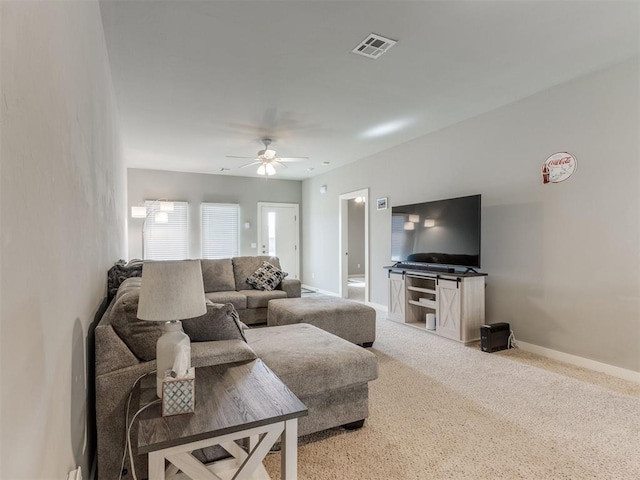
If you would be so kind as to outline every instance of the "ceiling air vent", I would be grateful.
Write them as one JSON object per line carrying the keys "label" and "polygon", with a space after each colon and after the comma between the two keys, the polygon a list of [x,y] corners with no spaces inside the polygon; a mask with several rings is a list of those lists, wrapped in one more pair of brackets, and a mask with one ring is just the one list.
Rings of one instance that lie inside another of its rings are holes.
{"label": "ceiling air vent", "polygon": [[398,42],[372,33],[366,37],[363,41],[352,50],[352,53],[358,54],[369,58],[376,59]]}

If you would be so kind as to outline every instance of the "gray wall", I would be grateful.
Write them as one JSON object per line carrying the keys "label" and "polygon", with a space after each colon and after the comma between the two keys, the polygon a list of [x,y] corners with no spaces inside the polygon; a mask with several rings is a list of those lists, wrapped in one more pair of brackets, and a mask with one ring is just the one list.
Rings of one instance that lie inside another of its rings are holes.
{"label": "gray wall", "polygon": [[364,208],[366,208],[365,203],[358,203],[353,199],[348,201],[348,275],[364,274],[365,270],[365,221]]}
{"label": "gray wall", "polygon": [[92,395],[92,364],[87,365],[93,348],[91,325],[106,294],[107,271],[125,252],[125,170],[121,160],[117,115],[97,2],[0,2],[2,22],[2,49],[1,240],[2,244],[0,289],[1,413],[0,479],[64,479],[69,471],[80,464],[85,478],[90,478],[92,429],[87,429],[87,416],[92,416],[93,406],[86,403]]}
{"label": "gray wall", "polygon": [[[257,202],[292,203],[301,204],[301,181],[265,179],[219,175],[174,172],[154,170],[128,169],[128,205],[142,205],[144,201],[165,198],[176,201],[189,201],[190,258],[201,258],[200,225],[200,202],[229,203],[240,204],[241,226],[240,233],[241,255],[254,255],[258,253],[257,248],[252,248],[251,244],[257,242]],[[142,227],[143,219],[128,218],[128,259],[141,258]],[[245,229],[243,224],[248,221],[251,225],[250,229]]]}
{"label": "gray wall", "polygon": [[[390,237],[391,209],[376,211],[375,199],[388,196],[390,206],[481,193],[483,197],[482,222],[482,270],[489,274],[487,290],[487,322],[510,322],[518,340],[640,372],[640,264],[640,195],[638,59],[636,58],[570,82],[311,179],[303,182],[304,283],[332,292],[339,292],[338,249],[338,195],[358,189],[370,187],[371,302],[387,305],[387,276],[382,266],[390,264]],[[558,151],[569,151],[578,158],[578,171],[564,183],[542,185],[540,170],[545,158]],[[319,195],[319,186],[327,184],[328,194]]]}

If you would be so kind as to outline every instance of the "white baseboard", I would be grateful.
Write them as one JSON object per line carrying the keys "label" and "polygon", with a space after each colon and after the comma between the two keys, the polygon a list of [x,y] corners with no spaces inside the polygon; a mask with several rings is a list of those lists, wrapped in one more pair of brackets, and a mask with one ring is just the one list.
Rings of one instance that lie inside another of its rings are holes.
{"label": "white baseboard", "polygon": [[388,312],[388,308],[387,305],[384,305],[371,302],[366,302],[366,304],[379,311],[386,313]]}
{"label": "white baseboard", "polygon": [[626,380],[640,383],[640,372],[630,370],[574,355],[524,342],[518,340],[517,343],[522,350],[537,354],[549,358],[592,370],[603,373]]}

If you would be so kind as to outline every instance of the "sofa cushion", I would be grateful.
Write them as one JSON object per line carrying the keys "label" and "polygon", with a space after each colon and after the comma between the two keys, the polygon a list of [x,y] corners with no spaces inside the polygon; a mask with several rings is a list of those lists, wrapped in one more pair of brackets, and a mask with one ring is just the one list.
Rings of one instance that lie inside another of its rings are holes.
{"label": "sofa cushion", "polygon": [[249,361],[256,359],[257,357],[255,353],[246,342],[239,340],[220,340],[222,341],[202,342],[194,342],[191,346],[191,365],[196,368],[206,366],[210,366],[229,363]]}
{"label": "sofa cushion", "polygon": [[237,312],[231,303],[221,304],[216,304],[209,302],[207,304],[207,313],[199,317],[183,320],[182,323],[184,332],[189,336],[192,342],[205,342],[209,341],[241,339],[246,341]]}
{"label": "sofa cushion", "polygon": [[201,264],[203,277],[204,289],[206,293],[210,292],[231,291],[236,290],[232,262],[230,258],[224,259],[202,259]]}
{"label": "sofa cushion", "polygon": [[242,290],[240,293],[246,296],[248,309],[264,308],[268,307],[268,303],[270,300],[287,298],[286,292],[279,290],[266,291],[258,290]]}
{"label": "sofa cushion", "polygon": [[246,296],[233,290],[229,291],[213,292],[205,293],[205,297],[212,302],[220,304],[230,303],[234,306],[236,310],[243,310],[247,308],[247,301]]}
{"label": "sofa cushion", "polygon": [[259,268],[247,278],[247,283],[257,290],[270,291],[274,290],[288,274],[268,262],[265,261],[260,268]]}
{"label": "sofa cushion", "polygon": [[[156,359],[156,344],[158,339],[162,334],[162,322],[158,322],[139,320],[137,317],[139,294],[140,288],[131,288],[131,285],[126,285],[127,281],[124,281],[117,293],[111,313],[111,325],[118,335],[137,358],[143,361],[150,361]],[[120,290],[125,290],[122,294]]]}
{"label": "sofa cushion", "polygon": [[235,278],[235,290],[240,291],[253,289],[253,286],[247,283],[247,278],[262,266],[263,262],[267,261],[271,264],[280,269],[280,263],[278,257],[260,256],[245,256],[243,257],[236,257],[232,258],[234,276]]}

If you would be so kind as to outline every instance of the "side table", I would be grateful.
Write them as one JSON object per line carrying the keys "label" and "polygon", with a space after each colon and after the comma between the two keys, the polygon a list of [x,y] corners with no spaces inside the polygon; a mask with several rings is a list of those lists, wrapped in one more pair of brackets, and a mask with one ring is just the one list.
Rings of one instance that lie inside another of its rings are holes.
{"label": "side table", "polygon": [[[140,413],[138,427],[138,453],[149,453],[149,480],[166,480],[176,478],[190,478],[200,480],[215,480],[270,479],[261,463],[275,442],[281,437],[282,466],[281,480],[297,480],[297,419],[307,414],[307,408],[277,377],[260,359],[249,362],[196,368],[196,396],[195,413],[162,418],[160,405],[155,405]],[[192,451],[218,444],[230,454],[231,458],[205,465],[192,455]],[[239,446],[235,441],[249,438],[248,452]],[[149,398],[149,392],[141,392],[140,399]]]}

